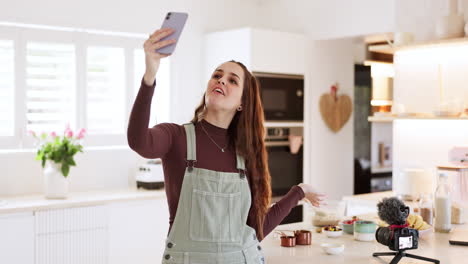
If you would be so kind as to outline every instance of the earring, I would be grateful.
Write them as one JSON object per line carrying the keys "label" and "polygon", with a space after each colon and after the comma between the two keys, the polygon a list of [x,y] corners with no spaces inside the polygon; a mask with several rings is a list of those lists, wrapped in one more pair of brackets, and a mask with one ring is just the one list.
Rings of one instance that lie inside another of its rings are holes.
{"label": "earring", "polygon": [[242,106],[239,106],[237,109],[237,111],[242,111]]}

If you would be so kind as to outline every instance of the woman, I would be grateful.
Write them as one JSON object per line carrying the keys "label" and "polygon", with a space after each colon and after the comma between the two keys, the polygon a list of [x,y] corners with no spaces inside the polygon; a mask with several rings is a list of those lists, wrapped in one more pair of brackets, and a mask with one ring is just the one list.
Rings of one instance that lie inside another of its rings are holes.
{"label": "woman", "polygon": [[259,242],[276,227],[298,202],[305,197],[312,205],[319,206],[323,197],[307,184],[300,184],[291,188],[284,198],[270,207],[271,197],[270,177],[267,165],[267,156],[264,139],[263,110],[260,99],[258,82],[242,63],[233,61],[224,63],[215,69],[208,83],[205,94],[190,123],[182,125],[163,123],[148,129],[151,102],[156,84],[155,78],[161,59],[168,56],[154,52],[159,48],[172,44],[174,40],[159,40],[173,33],[173,29],[161,29],[155,31],[144,43],[146,62],[146,71],[130,117],[128,129],[128,141],[131,148],[145,158],[161,158],[163,163],[165,186],[170,212],[170,226],[162,263],[265,263]]}

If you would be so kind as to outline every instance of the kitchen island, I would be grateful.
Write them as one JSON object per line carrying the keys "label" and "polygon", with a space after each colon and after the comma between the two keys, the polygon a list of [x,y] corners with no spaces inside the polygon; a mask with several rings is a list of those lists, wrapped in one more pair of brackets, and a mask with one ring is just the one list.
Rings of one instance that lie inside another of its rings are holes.
{"label": "kitchen island", "polygon": [[[268,264],[273,264],[332,263],[336,264],[341,263],[352,264],[377,263],[381,264],[390,262],[393,257],[382,257],[378,258],[371,256],[375,252],[390,252],[389,248],[375,241],[369,242],[355,241],[352,235],[344,233],[341,237],[335,238],[328,238],[325,234],[315,232],[315,227],[309,222],[297,223],[278,226],[275,230],[295,230],[304,229],[312,231],[312,245],[300,245],[290,248],[280,246],[280,238],[273,230],[261,243]],[[468,247],[451,245],[448,242],[450,234],[436,233],[430,233],[420,237],[418,249],[405,251],[408,253],[437,259],[444,264],[468,263]],[[345,246],[344,252],[339,255],[327,255],[319,245],[323,243],[343,243]],[[423,261],[404,257],[399,263],[431,263]],[[461,230],[468,230],[468,224],[463,225],[453,225],[452,233]],[[377,216],[374,214],[368,214],[360,217],[369,220],[376,220]]]}

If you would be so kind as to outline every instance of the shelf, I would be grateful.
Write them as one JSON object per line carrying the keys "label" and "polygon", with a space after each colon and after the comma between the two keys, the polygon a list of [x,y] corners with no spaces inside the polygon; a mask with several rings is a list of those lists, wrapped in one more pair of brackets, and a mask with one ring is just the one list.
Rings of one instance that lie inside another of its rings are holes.
{"label": "shelf", "polygon": [[304,123],[302,122],[285,121],[283,122],[273,122],[269,121],[271,122],[265,122],[264,125],[266,127],[304,127]]}
{"label": "shelf", "polygon": [[391,173],[392,171],[392,167],[371,167],[371,173]]}
{"label": "shelf", "polygon": [[373,45],[369,46],[369,51],[387,54],[393,54],[397,51],[424,48],[440,46],[457,45],[468,45],[468,37],[461,38],[457,38],[440,40],[436,40],[416,43],[406,45],[398,46],[393,47],[388,44]]}
{"label": "shelf", "polygon": [[369,116],[368,119],[369,122],[392,122],[395,120],[446,120],[468,120],[468,116],[458,117],[441,117],[428,115],[426,116],[385,116],[379,117],[373,116]]}
{"label": "shelf", "polygon": [[382,117],[376,116],[378,117],[374,116],[369,116],[368,119],[369,122],[394,122],[392,121],[396,118],[392,116],[380,116]]}
{"label": "shelf", "polygon": [[438,165],[437,168],[441,170],[455,171],[464,170],[468,170],[468,165]]}
{"label": "shelf", "polygon": [[372,45],[368,47],[368,50],[371,52],[381,53],[393,55],[395,50],[395,48],[394,48],[388,44],[380,44],[378,45]]}

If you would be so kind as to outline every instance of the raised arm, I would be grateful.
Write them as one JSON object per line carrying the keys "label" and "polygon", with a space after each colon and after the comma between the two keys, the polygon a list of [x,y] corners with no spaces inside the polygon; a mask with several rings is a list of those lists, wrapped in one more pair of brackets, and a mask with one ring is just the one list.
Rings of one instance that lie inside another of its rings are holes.
{"label": "raised arm", "polygon": [[172,138],[170,132],[165,124],[160,124],[148,129],[149,124],[151,104],[156,84],[155,76],[159,68],[161,58],[170,56],[156,52],[157,49],[171,44],[176,42],[172,39],[161,41],[159,40],[175,32],[171,29],[158,29],[144,42],[146,71],[141,83],[140,88],[131,111],[127,132],[127,138],[130,148],[146,158],[160,158],[168,152],[172,143]]}
{"label": "raised arm", "polygon": [[172,136],[164,124],[159,124],[151,128],[147,127],[149,126],[151,103],[155,87],[155,81],[152,86],[146,85],[144,80],[142,80],[141,86],[131,111],[127,132],[127,139],[130,148],[145,158],[162,158],[169,150],[172,143]]}

